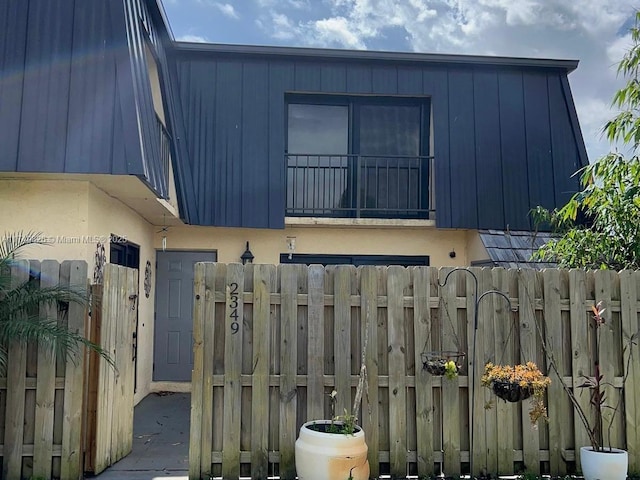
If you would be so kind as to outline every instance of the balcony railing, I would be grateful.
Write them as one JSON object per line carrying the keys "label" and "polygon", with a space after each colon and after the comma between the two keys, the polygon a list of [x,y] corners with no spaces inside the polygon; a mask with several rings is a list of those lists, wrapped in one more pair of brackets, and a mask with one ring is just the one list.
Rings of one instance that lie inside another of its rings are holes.
{"label": "balcony railing", "polygon": [[160,118],[156,114],[156,121],[160,159],[165,180],[168,185],[169,179],[170,158],[171,144],[171,138]]}
{"label": "balcony railing", "polygon": [[433,211],[432,183],[433,157],[419,156],[401,156],[286,154],[285,158],[287,175],[287,195],[286,214],[290,216],[313,216],[367,218],[429,218]]}

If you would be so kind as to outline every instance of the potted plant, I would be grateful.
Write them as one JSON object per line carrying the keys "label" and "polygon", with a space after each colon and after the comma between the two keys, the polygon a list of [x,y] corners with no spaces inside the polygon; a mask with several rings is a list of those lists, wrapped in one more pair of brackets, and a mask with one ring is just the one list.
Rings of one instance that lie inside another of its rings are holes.
{"label": "potted plant", "polygon": [[330,420],[314,420],[304,423],[300,429],[299,436],[295,443],[295,461],[298,480],[369,480],[370,469],[367,457],[368,450],[363,429],[357,424],[359,408],[366,382],[366,351],[368,343],[368,327],[366,332],[362,348],[361,365],[356,393],[351,414],[345,410],[343,415],[336,415],[335,408],[338,393],[335,389],[330,393],[332,416]]}
{"label": "potted plant", "polygon": [[[627,476],[628,462],[628,453],[624,450],[611,447],[609,439],[609,445],[604,446],[604,424],[603,409],[609,409],[613,412],[609,421],[608,430],[610,430],[617,412],[620,405],[620,400],[614,405],[607,404],[603,387],[612,385],[600,371],[597,347],[600,343],[600,329],[605,325],[605,320],[602,315],[605,310],[601,302],[591,307],[596,330],[596,343],[593,376],[583,376],[583,382],[578,388],[590,390],[590,409],[586,410],[577,400],[575,392],[561,381],[564,390],[567,394],[575,411],[588,434],[591,446],[580,446],[580,464],[585,480],[625,480]],[[540,327],[537,325],[543,349],[548,359],[549,366],[561,380],[562,378],[557,367],[555,359],[543,337]],[[630,353],[622,383],[623,387],[627,378],[632,357]],[[634,343],[637,337],[637,332],[630,337],[629,342]]]}
{"label": "potted plant", "polygon": [[508,365],[502,366],[488,362],[485,366],[484,374],[481,379],[482,385],[488,387],[499,397],[508,402],[516,402],[531,398],[531,406],[529,413],[531,423],[535,424],[539,419],[548,417],[544,401],[544,394],[550,383],[550,379],[542,373],[534,362],[512,366]]}
{"label": "potted plant", "polygon": [[[344,411],[344,415],[335,415],[335,405],[337,393],[334,389],[331,394],[331,401],[333,414],[331,419],[309,421],[302,425],[299,436],[295,444],[295,457],[298,480],[368,480],[370,471],[369,464],[367,458],[368,450],[363,429],[357,425],[357,414]],[[357,392],[353,412],[357,412],[357,406],[362,398]]]}

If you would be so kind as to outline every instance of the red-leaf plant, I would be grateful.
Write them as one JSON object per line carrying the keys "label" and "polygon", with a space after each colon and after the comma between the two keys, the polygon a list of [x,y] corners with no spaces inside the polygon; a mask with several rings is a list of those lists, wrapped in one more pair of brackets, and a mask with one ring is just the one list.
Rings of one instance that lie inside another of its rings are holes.
{"label": "red-leaf plant", "polygon": [[[602,387],[614,385],[610,382],[605,380],[600,368],[597,353],[597,346],[600,342],[600,328],[606,323],[602,315],[605,310],[600,302],[599,302],[591,308],[596,329],[596,358],[594,362],[594,376],[582,375],[583,383],[577,387],[590,390],[590,404],[593,408],[594,414],[594,420],[592,424],[587,414],[577,399],[575,392],[564,383],[557,367],[555,359],[542,334],[540,326],[535,322],[540,336],[543,349],[547,357],[549,365],[558,377],[563,388],[567,394],[576,412],[587,432],[593,451],[604,451],[603,442],[603,410],[607,408],[614,410],[607,429],[608,449],[611,449],[610,441],[611,435],[611,430],[615,416],[618,411],[622,397],[621,393],[615,406],[605,404],[606,395]],[[630,349],[622,382],[623,388],[630,371],[629,367],[632,359],[632,353]],[[629,339],[627,347],[636,346],[637,331]]]}

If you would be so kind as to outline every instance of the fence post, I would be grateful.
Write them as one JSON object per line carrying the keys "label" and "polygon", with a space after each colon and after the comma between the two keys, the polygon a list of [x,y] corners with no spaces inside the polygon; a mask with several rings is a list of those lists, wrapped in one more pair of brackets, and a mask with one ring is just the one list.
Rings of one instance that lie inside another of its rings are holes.
{"label": "fence post", "polygon": [[[205,300],[205,263],[196,263],[194,270],[194,326],[193,331],[194,365],[192,373],[191,404],[189,457],[189,480],[201,480],[201,466],[202,426],[201,422],[203,411],[202,405],[204,350],[204,331],[206,327],[204,306]],[[209,328],[213,328],[212,324]]]}

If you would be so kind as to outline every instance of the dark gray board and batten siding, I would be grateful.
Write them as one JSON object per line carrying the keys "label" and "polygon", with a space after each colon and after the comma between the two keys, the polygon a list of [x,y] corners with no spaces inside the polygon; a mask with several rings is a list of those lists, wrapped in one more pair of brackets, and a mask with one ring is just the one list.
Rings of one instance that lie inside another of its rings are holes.
{"label": "dark gray board and batten siding", "polygon": [[301,49],[276,48],[278,53],[260,54],[261,47],[205,46],[177,43],[174,52],[187,147],[186,154],[192,171],[199,222],[206,225],[273,228],[283,228],[286,190],[284,168],[286,116],[285,97],[287,93],[402,95],[429,96],[432,104],[436,189],[436,220],[439,228],[460,228],[529,229],[531,225],[528,213],[537,204],[549,207],[562,205],[578,187],[577,179],[570,176],[588,162],[566,74],[576,66],[570,62],[500,59],[425,55],[420,62],[415,54],[383,54],[384,58],[365,58],[370,52],[339,52],[308,49],[314,58],[305,58]]}
{"label": "dark gray board and batten siding", "polygon": [[0,2],[0,140],[0,171],[136,175],[163,198],[167,193],[167,179],[160,161],[155,131],[155,118],[144,51],[144,42],[141,19],[145,13],[144,0],[113,0],[97,1],[75,0],[10,0]]}

